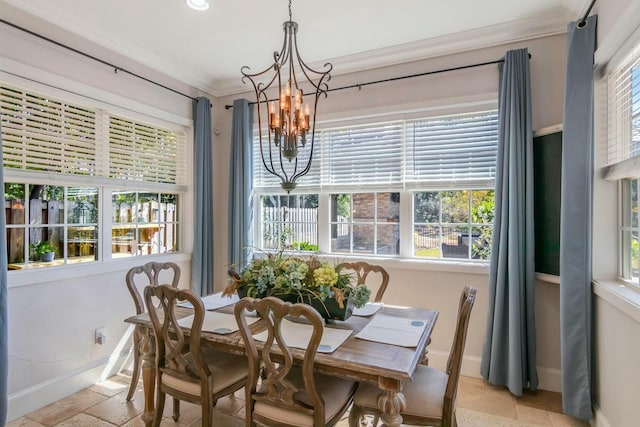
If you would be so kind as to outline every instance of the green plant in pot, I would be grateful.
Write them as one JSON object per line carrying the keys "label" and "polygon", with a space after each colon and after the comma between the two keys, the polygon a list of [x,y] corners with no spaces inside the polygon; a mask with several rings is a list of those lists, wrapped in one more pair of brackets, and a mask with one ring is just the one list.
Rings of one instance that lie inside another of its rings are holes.
{"label": "green plant in pot", "polygon": [[47,241],[42,241],[37,243],[29,245],[31,249],[37,258],[44,262],[50,262],[54,260],[55,254],[56,249]]}
{"label": "green plant in pot", "polygon": [[344,320],[350,316],[354,307],[362,307],[368,302],[371,292],[365,285],[354,284],[352,275],[343,273],[327,262],[322,262],[315,256],[305,259],[289,256],[281,252],[269,254],[265,257],[256,258],[238,273],[232,267],[229,271],[230,283],[224,291],[225,296],[237,292],[240,297],[247,296],[257,298],[273,296],[292,303],[301,302],[312,305],[327,320],[333,319]]}

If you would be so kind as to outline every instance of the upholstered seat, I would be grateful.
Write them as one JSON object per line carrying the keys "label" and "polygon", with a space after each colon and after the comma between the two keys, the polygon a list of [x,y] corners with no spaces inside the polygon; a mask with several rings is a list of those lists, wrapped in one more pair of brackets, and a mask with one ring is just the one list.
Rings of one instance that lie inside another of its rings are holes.
{"label": "upholstered seat", "polygon": [[[202,411],[202,427],[212,426],[212,410],[218,399],[243,387],[247,379],[248,372],[246,358],[215,351],[201,347],[201,331],[205,311],[203,301],[190,290],[181,290],[169,285],[150,286],[145,287],[145,299],[153,327],[156,344],[156,407],[152,426],[158,427],[161,421],[166,393],[177,399],[201,405]],[[188,337],[177,323],[176,306],[180,301],[187,301],[193,306],[194,316]],[[174,420],[178,421],[179,413],[174,410]],[[160,302],[157,307],[152,304],[154,298]]]}
{"label": "upholstered seat", "polygon": [[[468,286],[462,292],[459,306],[457,326],[445,372],[428,366],[419,365],[414,375],[413,380],[404,386],[403,391],[406,401],[406,407],[402,412],[403,424],[412,425],[423,425],[449,427],[456,426],[455,411],[455,403],[460,372],[470,314],[475,301],[476,289]],[[349,422],[350,427],[356,427],[362,415],[369,414],[379,417],[380,413],[377,404],[377,399],[380,392],[376,385],[361,383],[355,395]]]}
{"label": "upholstered seat", "polygon": [[[325,409],[325,422],[340,417],[344,411],[344,404],[351,399],[355,390],[355,382],[340,378],[328,376],[320,374],[314,374],[314,380],[321,397],[324,401]],[[262,402],[256,402],[254,409],[254,414],[258,417],[273,420],[274,423],[280,422],[287,425],[298,426],[308,426],[310,427],[314,425],[314,416],[307,414],[303,414],[299,412],[278,407]],[[297,371],[290,379],[293,384],[300,390],[304,390],[304,385],[302,382],[302,374],[301,370],[294,367],[291,371]],[[296,399],[303,403],[312,406],[312,401],[306,392],[302,391],[296,395]]]}
{"label": "upholstered seat", "polygon": [[[246,414],[247,426],[261,425],[278,427],[289,426],[311,427],[330,426],[338,422],[351,403],[357,384],[350,380],[322,375],[314,372],[314,360],[324,330],[324,321],[316,310],[305,304],[291,304],[272,297],[261,299],[244,298],[235,306],[235,313],[247,351],[249,374],[245,388],[246,396]],[[301,318],[312,326],[313,331],[301,365],[295,365],[292,351],[283,340],[280,327],[282,320],[285,316],[289,318]],[[270,319],[266,322],[268,335],[265,345],[271,342],[270,351],[258,351],[258,347],[245,318],[247,310],[256,311],[264,319]],[[260,376],[261,365],[263,370]]]}

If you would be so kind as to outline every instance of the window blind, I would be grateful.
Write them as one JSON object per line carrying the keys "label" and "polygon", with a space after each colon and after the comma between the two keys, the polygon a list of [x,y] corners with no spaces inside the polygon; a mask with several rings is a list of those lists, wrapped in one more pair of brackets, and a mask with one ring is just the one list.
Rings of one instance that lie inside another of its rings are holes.
{"label": "window blind", "polygon": [[636,176],[640,176],[640,48],[636,48],[618,67],[608,73],[607,78],[607,139],[606,162],[608,167],[605,171],[605,178],[610,179],[617,179]]}
{"label": "window blind", "polygon": [[[327,128],[316,131],[317,142],[311,172],[299,180],[298,188],[328,188],[334,190],[359,188],[400,189],[409,186],[425,188],[461,188],[492,185],[495,175],[498,134],[498,111],[489,111],[409,121],[394,121],[336,128]],[[267,172],[262,163],[257,132],[254,132],[254,187],[260,191],[278,190],[279,180]]]}
{"label": "window blind", "polygon": [[339,129],[328,129],[322,131],[321,143],[323,150],[322,154],[323,170],[322,180],[323,184],[335,186],[357,185],[398,186],[402,184],[403,154],[403,135],[401,122],[378,124]]}
{"label": "window blind", "polygon": [[407,123],[406,128],[408,143],[407,151],[409,162],[406,179],[417,184],[428,185],[440,183],[453,183],[475,181],[493,181],[495,174],[498,133],[498,112],[438,118]]}
{"label": "window blind", "polygon": [[[267,189],[277,191],[280,187],[280,179],[266,170],[262,161],[259,134],[255,128],[253,140],[253,180],[255,188]],[[307,189],[319,187],[320,181],[320,171],[321,151],[320,132],[316,131],[316,137],[314,149],[314,155],[309,172],[304,176],[298,180],[296,184],[298,189]],[[304,147],[299,148],[298,155],[299,160],[298,171],[306,166],[306,161],[310,155],[311,143],[310,139]],[[265,161],[269,164],[270,159],[269,154],[268,137],[265,130],[263,132],[263,148]],[[277,148],[272,148],[272,160],[275,170],[280,172],[280,162],[279,153]],[[292,173],[295,164],[284,158],[282,161],[288,173]]]}
{"label": "window blind", "polygon": [[177,153],[178,144],[184,146],[184,135],[166,129],[162,129],[157,127],[115,116],[109,116],[109,178],[161,183],[168,183],[173,184],[178,182]]}
{"label": "window blind", "polygon": [[0,113],[2,117],[3,167],[18,169],[76,175],[95,175],[96,142],[95,133],[96,112],[89,109],[5,85],[0,85]]}

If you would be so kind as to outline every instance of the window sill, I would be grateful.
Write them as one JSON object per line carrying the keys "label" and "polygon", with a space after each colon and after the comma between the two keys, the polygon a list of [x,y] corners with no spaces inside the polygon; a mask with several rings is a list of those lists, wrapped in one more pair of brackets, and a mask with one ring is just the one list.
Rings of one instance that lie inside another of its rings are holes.
{"label": "window sill", "polygon": [[476,274],[489,275],[489,262],[472,262],[450,261],[430,259],[401,258],[368,257],[360,255],[326,254],[320,254],[321,257],[331,260],[336,263],[348,261],[365,261],[374,264],[380,265],[385,268],[392,269],[415,270],[445,272],[452,272],[466,274]]}
{"label": "window sill", "polygon": [[102,262],[100,261],[72,265],[54,266],[42,268],[37,268],[25,270],[13,270],[7,272],[8,284],[9,289],[18,287],[34,285],[49,282],[58,282],[64,280],[73,279],[111,273],[117,270],[127,270],[135,266],[154,261],[161,262],[165,262],[169,261],[178,262],[185,261],[190,259],[190,254],[180,253],[174,253],[170,254],[162,254],[150,256],[121,258]]}
{"label": "window sill", "polygon": [[593,292],[599,297],[629,316],[640,324],[640,292],[632,287],[619,281],[611,280],[600,280],[598,281],[593,281]]}

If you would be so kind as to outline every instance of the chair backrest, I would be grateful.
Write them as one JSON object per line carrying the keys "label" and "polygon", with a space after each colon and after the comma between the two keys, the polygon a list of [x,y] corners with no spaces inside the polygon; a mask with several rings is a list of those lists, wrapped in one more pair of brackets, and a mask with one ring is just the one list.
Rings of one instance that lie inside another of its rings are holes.
{"label": "chair backrest", "polygon": [[172,262],[159,263],[157,262],[150,262],[143,265],[134,267],[127,272],[126,279],[126,283],[129,291],[134,301],[137,315],[146,312],[142,297],[136,285],[136,275],[145,274],[148,281],[143,286],[157,286],[159,283],[159,277],[163,269],[164,270],[172,270],[173,276],[171,283],[173,287],[178,287],[181,272],[179,266]]}
{"label": "chair backrest", "polygon": [[[211,373],[200,351],[201,330],[204,318],[205,309],[201,298],[188,289],[179,289],[171,285],[165,284],[154,286],[147,286],[144,291],[145,301],[148,306],[156,343],[156,366],[158,370],[158,382],[163,383],[162,375],[169,375],[179,380],[200,384],[203,396],[211,394]],[[185,301],[191,303],[194,311],[194,318],[190,330],[190,335],[186,338],[184,332],[178,324],[175,311],[178,302]],[[157,307],[153,304],[153,298],[160,302]]]}
{"label": "chair backrest", "polygon": [[453,419],[455,407],[455,402],[463,355],[465,346],[468,327],[471,311],[475,301],[477,289],[466,285],[461,294],[458,310],[458,318],[454,338],[447,365],[447,373],[449,376],[445,393],[443,408],[443,419]]}
{"label": "chair backrest", "polygon": [[337,268],[339,271],[346,270],[351,270],[355,272],[357,280],[357,284],[366,284],[370,289],[375,290],[375,287],[371,281],[367,282],[367,279],[370,273],[378,274],[380,278],[380,282],[376,292],[374,302],[381,302],[389,281],[389,274],[384,268],[378,265],[373,265],[366,262],[346,262],[338,264]]}
{"label": "chair backrest", "polygon": [[[314,425],[323,425],[325,421],[324,401],[317,391],[314,379],[313,366],[315,356],[323,334],[324,322],[319,313],[308,304],[292,304],[273,297],[267,297],[263,299],[255,299],[246,297],[239,301],[235,307],[235,315],[246,346],[249,363],[249,374],[248,385],[252,400],[245,403],[252,406],[257,401],[309,415],[314,418]],[[289,380],[293,364],[293,356],[282,335],[281,328],[282,320],[287,316],[294,319],[302,318],[313,327],[312,335],[305,352],[302,367],[302,374],[304,381],[304,388],[300,389]],[[276,352],[264,351],[258,352],[256,342],[246,321],[246,310],[255,311],[266,321],[268,336],[262,349],[271,349]],[[257,390],[257,385],[261,363],[263,367],[261,386]],[[298,400],[298,396],[306,396],[305,402]],[[277,357],[271,359],[276,353]]]}

